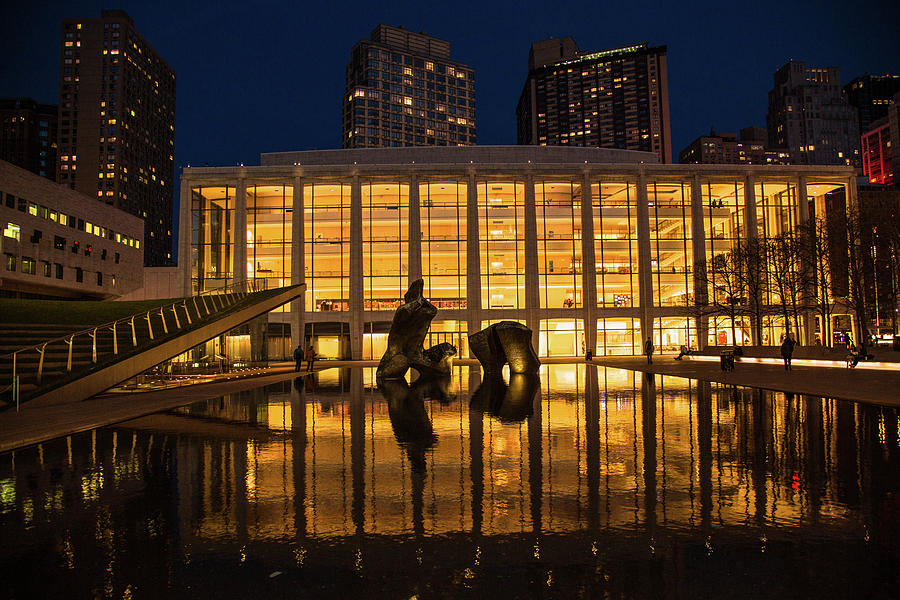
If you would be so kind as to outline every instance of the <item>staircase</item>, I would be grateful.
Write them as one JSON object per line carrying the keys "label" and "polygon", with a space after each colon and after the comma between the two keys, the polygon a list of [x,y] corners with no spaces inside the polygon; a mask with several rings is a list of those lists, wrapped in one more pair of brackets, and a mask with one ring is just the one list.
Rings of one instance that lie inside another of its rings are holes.
{"label": "staircase", "polygon": [[252,281],[250,291],[221,290],[178,300],[116,321],[77,331],[66,325],[0,325],[0,399],[0,410],[39,398],[57,402],[87,398],[134,376],[191,348],[298,297],[305,289],[304,285],[268,290],[257,289]]}

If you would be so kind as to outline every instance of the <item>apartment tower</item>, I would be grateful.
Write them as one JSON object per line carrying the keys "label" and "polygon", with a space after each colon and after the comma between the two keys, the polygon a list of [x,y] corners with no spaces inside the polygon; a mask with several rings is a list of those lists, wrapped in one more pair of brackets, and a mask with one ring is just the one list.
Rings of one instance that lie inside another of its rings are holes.
{"label": "apartment tower", "polygon": [[856,110],[849,105],[840,83],[840,70],[836,67],[816,68],[799,61],[790,61],[775,72],[773,89],[769,92],[767,120],[767,127],[770,147],[788,149],[793,164],[834,165],[845,165],[860,166],[859,136]]}
{"label": "apartment tower", "polygon": [[145,222],[144,258],[147,266],[160,266],[171,261],[174,170],[175,72],[135,29],[132,19],[122,10],[102,10],[100,18],[63,20],[59,90],[59,141],[58,182],[110,205],[142,218]]}
{"label": "apartment tower", "polygon": [[52,181],[56,181],[57,133],[57,105],[39,103],[29,98],[0,99],[0,159],[11,163]]}
{"label": "apartment tower", "polygon": [[463,146],[476,144],[475,85],[474,70],[462,63],[450,59],[450,42],[399,27],[380,25],[372,32],[370,39],[359,41],[351,50],[351,59],[346,68],[346,86],[343,102],[342,148],[366,148],[412,146]]}
{"label": "apartment tower", "polygon": [[559,145],[613,148],[656,152],[661,163],[672,163],[672,157],[667,84],[666,47],[648,47],[647,43],[592,52],[581,52],[572,37],[549,39],[533,43],[529,55],[529,72],[517,106],[518,145]]}

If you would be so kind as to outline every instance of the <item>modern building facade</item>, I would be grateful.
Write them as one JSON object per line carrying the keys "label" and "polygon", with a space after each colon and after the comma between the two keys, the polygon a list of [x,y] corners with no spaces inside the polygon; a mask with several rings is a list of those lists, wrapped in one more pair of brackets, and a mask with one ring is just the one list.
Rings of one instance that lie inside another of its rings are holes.
{"label": "modern building facade", "polygon": [[870,130],[875,121],[887,117],[889,108],[894,102],[894,96],[900,92],[900,75],[884,74],[886,75],[866,75],[853,79],[843,88],[849,104],[857,110],[860,133]]}
{"label": "modern building facade", "polygon": [[861,166],[858,128],[856,111],[849,104],[840,84],[840,70],[836,67],[807,67],[805,63],[798,61],[790,61],[775,72],[773,89],[769,91],[768,103],[767,126],[770,148],[784,148],[789,150],[792,164]]}
{"label": "modern building facade", "polygon": [[476,144],[475,71],[463,63],[451,59],[449,42],[420,33],[381,24],[372,33],[370,39],[359,41],[351,51],[351,59],[346,68],[346,86],[343,101],[342,147],[347,148],[369,148],[415,146],[462,146]]}
{"label": "modern building facade", "polygon": [[892,97],[886,108],[886,115],[872,123],[867,130],[863,131],[861,137],[861,146],[863,165],[863,174],[871,184],[893,185],[895,181],[895,174],[900,173],[900,153],[894,150],[900,146],[900,91]]}
{"label": "modern building facade", "polygon": [[593,52],[581,52],[572,37],[547,39],[533,44],[529,53],[529,72],[517,106],[517,143],[521,145],[560,145],[628,149],[656,153],[662,163],[672,163],[666,56],[666,46],[652,47],[642,44]]}
{"label": "modern building facade", "polygon": [[57,135],[57,105],[42,104],[28,98],[16,98],[12,99],[0,99],[0,159],[16,165],[52,181],[56,181]]}
{"label": "modern building facade", "polygon": [[174,169],[175,72],[135,29],[132,19],[122,10],[102,10],[100,18],[66,19],[62,25],[59,92],[59,162],[58,181],[83,194],[142,218],[145,222],[144,257],[148,266],[160,266],[171,262]]}
{"label": "modern building facade", "polygon": [[140,287],[143,281],[143,220],[123,211],[98,203],[93,199],[6,162],[0,161],[0,224],[2,231],[0,242],[4,263],[0,276],[0,297],[80,299],[107,299],[116,298]]}
{"label": "modern building facade", "polygon": [[[696,302],[725,302],[725,291],[710,285],[695,265],[707,264],[746,237],[770,237],[807,220],[826,195],[844,191],[853,200],[856,182],[852,168],[721,165],[660,165],[652,153],[581,148],[479,146],[470,148],[405,148],[263,154],[261,167],[186,168],[182,175],[179,263],[182,294],[263,278],[272,286],[306,283],[306,297],[282,313],[270,314],[269,331],[293,332],[293,339],[269,345],[270,353],[285,353],[307,339],[325,357],[377,358],[383,353],[391,320],[410,282],[423,277],[426,297],[439,309],[427,343],[452,342],[467,356],[467,335],[503,318],[524,322],[535,332],[535,342],[541,355],[624,354],[640,353],[642,341],[651,335],[659,348],[735,343],[731,328],[721,316],[697,316]],[[772,343],[784,331],[778,314],[767,314],[759,340],[746,318],[738,325],[737,342]],[[803,338],[813,340],[813,323]]]}
{"label": "modern building facade", "polygon": [[870,184],[892,185],[894,181],[893,146],[891,139],[891,125],[888,118],[884,117],[872,123],[870,129],[861,135],[861,149],[863,174]]}

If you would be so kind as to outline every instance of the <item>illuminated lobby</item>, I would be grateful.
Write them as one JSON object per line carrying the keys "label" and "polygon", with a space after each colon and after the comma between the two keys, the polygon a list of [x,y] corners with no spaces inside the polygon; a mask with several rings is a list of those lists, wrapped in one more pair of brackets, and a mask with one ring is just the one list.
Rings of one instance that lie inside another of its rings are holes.
{"label": "illuminated lobby", "polygon": [[[745,316],[734,330],[726,313],[698,315],[697,303],[725,305],[724,290],[710,284],[695,265],[708,264],[743,239],[772,237],[825,211],[827,197],[857,200],[853,168],[822,166],[661,165],[653,153],[609,149],[520,146],[473,146],[309,151],[262,154],[260,166],[185,168],[181,180],[179,282],[184,295],[263,278],[269,287],[306,283],[306,296],[270,316],[261,328],[265,341],[256,358],[283,359],[300,343],[311,344],[322,358],[378,359],[384,351],[391,320],[410,282],[422,277],[426,297],[439,309],[425,346],[449,341],[468,357],[467,336],[498,320],[518,320],[532,329],[540,356],[640,355],[643,340],[650,336],[660,351],[676,351],[681,344],[697,348],[716,345],[777,343],[785,328],[777,309],[765,311],[760,338]],[[226,340],[228,356],[250,359],[252,332],[237,329]],[[817,323],[810,314],[800,340],[811,343]],[[774,308],[777,300],[769,296],[763,300]]]}

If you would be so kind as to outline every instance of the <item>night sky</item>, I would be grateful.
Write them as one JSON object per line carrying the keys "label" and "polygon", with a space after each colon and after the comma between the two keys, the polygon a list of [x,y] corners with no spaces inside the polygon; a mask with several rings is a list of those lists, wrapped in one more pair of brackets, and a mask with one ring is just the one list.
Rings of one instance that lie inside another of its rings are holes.
{"label": "night sky", "polygon": [[[900,73],[900,2],[890,0],[849,2],[725,2],[714,8],[702,3],[590,2],[355,2],[237,2],[223,0],[215,6],[198,2],[121,2],[110,5],[95,1],[5,2],[0,21],[0,97],[24,96],[56,104],[61,19],[71,17],[98,17],[102,7],[126,9],[141,34],[177,72],[176,171],[185,165],[258,164],[260,152],[339,148],[344,71],[351,47],[380,23],[405,26],[450,41],[452,58],[472,66],[476,72],[478,144],[515,144],[515,107],[526,76],[528,51],[533,40],[572,35],[581,49],[590,51],[642,42],[667,46],[673,157],[688,143],[714,126],[719,131],[737,131],[746,125],[765,125],[766,102],[774,71],[791,58],[816,66],[839,66],[843,84],[859,74]],[[546,7],[560,8],[549,15]]]}

